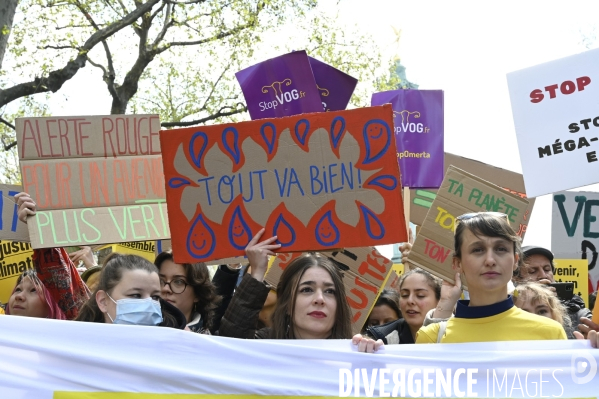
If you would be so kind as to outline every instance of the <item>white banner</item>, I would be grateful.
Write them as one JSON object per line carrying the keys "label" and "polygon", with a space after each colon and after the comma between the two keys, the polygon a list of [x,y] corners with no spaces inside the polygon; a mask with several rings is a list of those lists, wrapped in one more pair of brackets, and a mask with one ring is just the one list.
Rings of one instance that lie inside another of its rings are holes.
{"label": "white banner", "polygon": [[599,193],[593,192],[568,192],[564,191],[553,194],[552,211],[552,230],[551,249],[556,258],[567,259],[586,259],[588,263],[589,292],[593,292],[599,289],[599,265],[597,267],[599,246],[599,222],[597,218],[599,214]]}
{"label": "white banner", "polygon": [[599,67],[599,49],[597,49],[507,74],[512,109],[527,197],[533,197],[599,182]]}
{"label": "white banner", "polygon": [[595,398],[599,391],[597,368],[599,349],[591,349],[588,341],[544,341],[419,345],[392,345],[375,354],[356,353],[349,340],[242,340],[207,336],[166,328],[128,326],[52,320],[0,315],[0,398],[70,399],[175,398],[188,394],[203,398],[213,395],[339,396],[486,397],[532,397]]}

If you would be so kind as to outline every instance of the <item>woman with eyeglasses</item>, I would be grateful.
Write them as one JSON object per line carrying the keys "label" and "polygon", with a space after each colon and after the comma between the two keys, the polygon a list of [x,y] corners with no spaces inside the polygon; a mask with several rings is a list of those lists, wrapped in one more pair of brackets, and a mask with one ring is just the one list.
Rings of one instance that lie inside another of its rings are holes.
{"label": "woman with eyeglasses", "polygon": [[210,279],[209,271],[204,263],[186,264],[175,264],[171,250],[158,255],[154,263],[159,271],[161,297],[167,302],[175,306],[185,315],[188,327],[191,331],[210,335],[214,313],[219,298],[216,294],[216,290]]}
{"label": "woman with eyeglasses", "polygon": [[458,301],[454,317],[450,318],[446,323],[434,323],[419,330],[415,343],[447,343],[519,340],[546,340],[567,339],[562,325],[548,318],[529,313],[515,306],[511,296],[508,296],[508,285],[521,260],[521,252],[520,239],[508,222],[507,215],[493,212],[481,212],[462,215],[456,218],[456,226],[454,242],[453,270],[460,273],[463,282],[467,285],[470,299]]}
{"label": "woman with eyeglasses", "polygon": [[187,322],[187,327],[194,332],[206,334],[216,333],[220,326],[220,321],[233,294],[238,278],[240,265],[220,265],[212,281],[207,267],[204,263],[184,264],[175,263],[172,252],[166,251],[158,255],[154,263],[159,270],[161,293],[163,299],[176,307],[185,315]]}

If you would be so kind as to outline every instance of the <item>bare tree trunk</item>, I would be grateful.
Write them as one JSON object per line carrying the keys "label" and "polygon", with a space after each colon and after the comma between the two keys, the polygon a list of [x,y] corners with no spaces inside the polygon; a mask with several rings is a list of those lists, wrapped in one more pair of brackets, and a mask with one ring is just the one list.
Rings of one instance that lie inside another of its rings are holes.
{"label": "bare tree trunk", "polygon": [[12,27],[14,17],[17,6],[19,0],[1,0],[0,3],[0,71],[2,68],[2,64],[4,55],[7,47],[8,41]]}

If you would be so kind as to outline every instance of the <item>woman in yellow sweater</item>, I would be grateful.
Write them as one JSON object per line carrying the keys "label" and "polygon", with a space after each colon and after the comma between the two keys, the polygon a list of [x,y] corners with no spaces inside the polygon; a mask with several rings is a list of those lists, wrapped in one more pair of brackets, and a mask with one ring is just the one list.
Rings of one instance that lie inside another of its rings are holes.
{"label": "woman in yellow sweater", "polygon": [[420,329],[417,335],[416,343],[450,343],[518,340],[547,340],[566,339],[566,335],[561,325],[554,320],[526,312],[514,306],[512,297],[508,295],[508,284],[521,259],[520,239],[510,225],[505,214],[490,212],[481,212],[462,215],[456,219],[456,227],[454,243],[455,249],[452,268],[462,276],[463,282],[467,285],[470,299],[458,301],[454,317],[450,318],[446,323],[435,323]]}

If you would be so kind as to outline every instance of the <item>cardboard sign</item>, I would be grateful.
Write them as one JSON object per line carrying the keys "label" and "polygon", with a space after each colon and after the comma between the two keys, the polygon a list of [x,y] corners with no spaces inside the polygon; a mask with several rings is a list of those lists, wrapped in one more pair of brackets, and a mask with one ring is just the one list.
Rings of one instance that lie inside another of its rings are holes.
{"label": "cardboard sign", "polygon": [[325,111],[336,111],[345,110],[349,102],[357,84],[358,80],[343,72],[323,62],[308,56],[314,77],[322,102],[323,107]]}
{"label": "cardboard sign", "polygon": [[109,115],[105,116],[42,117],[24,118],[17,118],[15,123],[19,158],[23,160],[42,159],[85,158],[92,157],[113,158],[127,156],[137,156],[160,155],[160,147],[158,135],[160,130],[160,121],[158,115]]}
{"label": "cardboard sign", "polygon": [[[389,272],[379,293],[380,294],[384,289],[390,290],[394,290],[399,291],[399,282],[403,274],[405,269],[403,264],[393,264],[391,271]],[[378,302],[378,295],[377,300]]]}
{"label": "cardboard sign", "polygon": [[586,306],[589,306],[588,296],[589,292],[588,287],[588,263],[583,259],[554,259],[555,270],[554,275],[555,282],[574,282],[574,294],[580,296],[584,301]]}
{"label": "cardboard sign", "polygon": [[258,119],[280,117],[315,112],[323,112],[323,107],[309,60],[305,51],[295,51],[257,64],[236,73],[236,76],[246,100],[248,111],[252,120]]}
{"label": "cardboard sign", "polygon": [[446,281],[453,283],[455,274],[452,268],[452,261],[454,250],[454,234],[455,218],[463,214],[473,212],[500,212],[506,214],[511,225],[516,229],[523,220],[528,203],[525,199],[507,192],[501,188],[450,165],[437,195],[417,236],[409,258],[410,266],[419,267]]}
{"label": "cardboard sign", "polygon": [[18,277],[26,270],[35,268],[32,260],[33,252],[29,243],[25,243],[2,240],[0,243],[0,302],[7,303],[14,288]]}
{"label": "cardboard sign", "polygon": [[14,200],[14,195],[15,195],[23,191],[20,185],[0,185],[0,206],[1,210],[0,219],[0,240],[5,240],[21,242],[30,242],[27,225],[18,221],[18,207]]}
{"label": "cardboard sign", "polygon": [[107,243],[151,240],[169,238],[165,201],[164,179],[158,134],[161,124],[157,115],[112,115],[104,116],[21,118],[16,121],[18,146],[24,191],[28,192],[37,203],[38,213],[27,220],[33,248],[62,246],[95,245]]}
{"label": "cardboard sign", "polygon": [[391,103],[393,108],[394,116],[394,130],[397,147],[397,155],[402,173],[402,183],[403,187],[426,188],[438,188],[443,180],[444,170],[443,162],[444,150],[444,96],[442,90],[395,90],[372,94],[371,102],[373,106]]}
{"label": "cardboard sign", "polygon": [[[522,198],[527,198],[528,206],[524,211],[524,215],[522,221],[519,226],[512,225],[520,237],[524,238],[531,213],[534,205],[535,199],[526,197],[523,176],[520,174],[467,158],[462,157],[449,153],[445,153],[445,174],[450,165],[451,165],[481,178],[496,185],[505,190]],[[410,221],[420,226],[423,224],[427,214],[437,194],[437,190],[432,190],[419,189],[410,191]]]}
{"label": "cardboard sign", "polygon": [[[352,329],[355,334],[360,332],[378,296],[380,290],[393,267],[392,262],[383,256],[373,247],[365,247],[361,248],[347,248],[342,250],[329,252],[321,252],[322,255],[326,256],[343,271],[343,280],[347,299],[352,311]],[[265,275],[265,281],[276,287],[283,272],[291,261],[301,256],[301,253],[282,253],[277,256]]]}
{"label": "cardboard sign", "polygon": [[161,203],[142,203],[138,205],[118,206],[95,208],[85,208],[62,210],[37,211],[35,216],[28,218],[28,224],[32,247],[37,248],[56,247],[78,245],[95,245],[103,243],[109,243],[152,240],[170,238],[166,204],[161,199]]}
{"label": "cardboard sign", "polygon": [[178,263],[190,263],[244,255],[244,248],[261,227],[266,227],[264,238],[277,235],[283,251],[288,252],[374,245],[398,242],[406,239],[402,200],[399,189],[400,176],[392,136],[392,108],[388,106],[303,115],[284,118],[172,130],[161,133],[161,143],[166,181],[167,204],[171,227],[174,257]]}
{"label": "cardboard sign", "polygon": [[599,268],[598,264],[599,241],[599,222],[596,217],[599,213],[599,193],[593,192],[560,192],[553,195],[552,212],[552,222],[551,249],[556,258],[567,259],[582,259],[588,262],[588,292],[593,292],[599,289]]}
{"label": "cardboard sign", "polygon": [[599,62],[599,49],[597,49],[507,74],[512,110],[527,194],[532,197],[587,185],[599,182],[599,113],[597,109],[597,99],[599,95],[599,71],[596,67]]}
{"label": "cardboard sign", "polygon": [[41,210],[56,209],[85,208],[94,208],[103,206],[132,204],[136,201],[156,200],[165,199],[164,178],[162,170],[162,160],[160,155],[139,157],[133,156],[115,158],[93,158],[46,160],[21,160],[21,167],[23,186],[23,190],[36,199],[37,208]]}
{"label": "cardboard sign", "polygon": [[155,254],[156,256],[161,253],[170,250],[172,245],[170,240],[157,240],[156,243],[155,250]]}
{"label": "cardboard sign", "polygon": [[[237,264],[241,263],[244,264],[248,264],[248,259],[244,256],[240,256],[238,257],[234,257],[222,259],[218,259],[204,262],[207,266],[215,266],[225,264]],[[155,257],[161,253],[172,249],[172,245],[171,240],[157,240],[155,247],[155,253],[154,251]]]}

